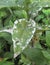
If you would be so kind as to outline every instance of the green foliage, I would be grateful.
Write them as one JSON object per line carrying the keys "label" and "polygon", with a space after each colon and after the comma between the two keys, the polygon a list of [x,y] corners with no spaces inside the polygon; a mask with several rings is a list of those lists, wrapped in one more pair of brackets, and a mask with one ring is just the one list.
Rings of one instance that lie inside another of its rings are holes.
{"label": "green foliage", "polygon": [[30,58],[30,61],[32,61],[33,64],[33,62],[37,65],[45,65],[46,64],[46,60],[41,51],[41,49],[35,48],[30,48],[26,49],[23,53],[29,60]]}
{"label": "green foliage", "polygon": [[[50,1],[49,0],[46,0],[46,1],[45,0],[8,0],[6,1],[6,0],[0,0],[0,65],[34,65],[35,63],[36,65],[46,65],[47,64],[47,65],[50,65]],[[21,59],[18,60],[18,58],[17,58],[19,54],[21,54]],[[14,62],[14,58],[16,62]],[[17,59],[15,59],[15,56]],[[5,58],[6,58],[6,61]],[[18,63],[15,63],[18,62]]]}
{"label": "green foliage", "polygon": [[42,52],[45,57],[49,60],[50,60],[50,51],[46,50],[48,51],[44,50]]}
{"label": "green foliage", "polygon": [[46,31],[46,42],[47,46],[49,46],[50,48],[50,31]]}
{"label": "green foliage", "polygon": [[36,16],[35,21],[38,21],[36,22],[44,25],[50,25],[50,9],[46,9],[48,8],[44,9],[46,8],[42,9],[43,10],[39,11],[40,12],[38,16],[37,14],[37,18]]}
{"label": "green foliage", "polygon": [[[21,11],[18,10],[16,11],[14,11],[15,16],[18,18],[27,18],[27,14],[25,10],[19,10]],[[22,16],[21,17],[21,15],[22,15]]]}
{"label": "green foliage", "polygon": [[8,62],[4,61],[1,61],[3,62],[0,62],[0,65],[4,65],[2,64],[7,65],[15,65],[11,62],[6,61]]}

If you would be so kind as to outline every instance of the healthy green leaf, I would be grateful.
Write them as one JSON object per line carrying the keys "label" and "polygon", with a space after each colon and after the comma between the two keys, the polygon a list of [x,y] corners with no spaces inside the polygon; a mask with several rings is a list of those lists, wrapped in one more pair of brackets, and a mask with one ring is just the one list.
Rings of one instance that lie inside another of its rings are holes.
{"label": "healthy green leaf", "polygon": [[15,16],[18,18],[27,18],[27,14],[25,10],[19,10],[21,11],[18,10],[16,11],[14,11]]}
{"label": "healthy green leaf", "polygon": [[11,44],[12,44],[12,37],[10,33],[6,32],[0,32],[0,38],[3,38]]}
{"label": "healthy green leaf", "polygon": [[6,61],[0,61],[0,65],[14,65],[14,63]]}
{"label": "healthy green leaf", "polygon": [[49,61],[50,59],[50,52],[49,52],[45,50],[42,51],[42,52],[45,58],[46,57]]}
{"label": "healthy green leaf", "polygon": [[40,49],[36,48],[26,48],[23,53],[25,57],[29,59],[37,65],[45,65],[46,63],[45,57],[43,55]]}

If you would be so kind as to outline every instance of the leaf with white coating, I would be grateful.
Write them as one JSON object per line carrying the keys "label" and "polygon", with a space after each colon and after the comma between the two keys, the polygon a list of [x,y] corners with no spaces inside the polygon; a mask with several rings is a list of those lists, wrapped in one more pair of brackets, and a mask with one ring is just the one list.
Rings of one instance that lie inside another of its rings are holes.
{"label": "leaf with white coating", "polygon": [[13,32],[12,36],[14,41],[15,41],[14,44],[14,46],[15,44],[14,49],[15,54],[17,51],[17,56],[19,52],[20,54],[27,46],[32,38],[34,33],[36,29],[34,28],[36,24],[34,20],[30,19],[30,21],[28,21],[24,19],[19,19],[17,24],[16,21],[17,23],[17,19],[14,23],[15,28],[13,28]]}

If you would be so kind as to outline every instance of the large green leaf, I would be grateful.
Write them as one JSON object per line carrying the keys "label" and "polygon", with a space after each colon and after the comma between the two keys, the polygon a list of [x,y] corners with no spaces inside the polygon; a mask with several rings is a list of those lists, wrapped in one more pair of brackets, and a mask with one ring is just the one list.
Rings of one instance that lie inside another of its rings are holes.
{"label": "large green leaf", "polygon": [[19,10],[21,11],[17,10],[15,11],[14,12],[15,16],[19,18],[27,18],[27,14],[25,10]]}
{"label": "large green leaf", "polygon": [[12,44],[12,37],[10,33],[6,32],[0,32],[0,38],[3,38],[11,44]]}
{"label": "large green leaf", "polygon": [[42,52],[45,58],[46,57],[49,61],[50,59],[50,51],[43,50]]}
{"label": "large green leaf", "polygon": [[6,52],[4,55],[4,57],[9,59],[12,58],[13,58],[13,53],[9,52]]}
{"label": "large green leaf", "polygon": [[14,65],[14,63],[6,61],[2,60],[4,61],[0,61],[0,65]]}
{"label": "large green leaf", "polygon": [[45,57],[43,55],[41,51],[41,49],[35,48],[26,48],[23,53],[26,58],[30,60],[32,61],[30,62],[33,62],[37,65],[45,65],[46,63]]}
{"label": "large green leaf", "polygon": [[44,9],[42,10],[43,12],[46,16],[50,15],[50,9],[48,9],[46,10]]}
{"label": "large green leaf", "polygon": [[26,48],[28,44],[33,36],[33,35],[35,31],[35,27],[34,29],[35,23],[36,22],[32,20],[28,21],[24,19],[20,19],[17,21],[16,19],[13,29],[13,36],[12,34],[13,38],[13,40],[15,47],[15,51],[18,53],[16,54],[20,53],[24,48],[25,50],[25,46]]}
{"label": "large green leaf", "polygon": [[0,9],[0,18],[5,17],[7,15],[6,11]]}

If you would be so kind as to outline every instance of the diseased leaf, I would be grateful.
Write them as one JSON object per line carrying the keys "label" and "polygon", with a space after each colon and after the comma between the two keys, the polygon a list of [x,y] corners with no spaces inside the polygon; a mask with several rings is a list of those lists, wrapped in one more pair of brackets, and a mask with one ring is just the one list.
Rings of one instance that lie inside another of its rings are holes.
{"label": "diseased leaf", "polygon": [[26,45],[28,45],[30,41],[33,36],[34,33],[36,29],[34,28],[35,24],[35,21],[32,20],[28,21],[24,19],[20,19],[17,21],[16,19],[14,27],[13,33],[12,37],[13,35],[13,39],[15,46],[15,48],[14,46],[16,53],[17,51],[17,54],[22,52],[23,49],[26,49],[24,48],[28,46]]}

